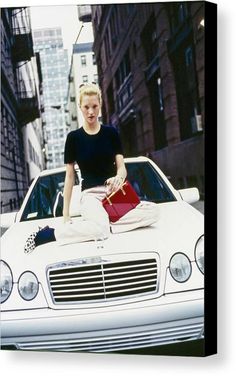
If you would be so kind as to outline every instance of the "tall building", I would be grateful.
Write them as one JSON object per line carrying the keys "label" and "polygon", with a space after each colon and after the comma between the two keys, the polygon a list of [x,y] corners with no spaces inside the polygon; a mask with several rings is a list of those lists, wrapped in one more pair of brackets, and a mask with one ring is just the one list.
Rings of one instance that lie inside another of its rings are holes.
{"label": "tall building", "polygon": [[196,185],[202,194],[204,190],[204,94],[204,23],[205,3],[201,2],[193,2],[141,3],[92,5],[92,18],[95,39],[93,48],[95,53],[98,69],[99,82],[103,93],[103,117],[106,122],[117,128],[120,132],[126,156],[147,155],[151,156],[171,179],[176,188],[181,188]]}
{"label": "tall building", "polygon": [[25,7],[17,8],[2,8],[1,11],[1,213],[18,210],[27,191],[30,182],[44,166],[44,162],[42,154],[43,143],[40,116],[40,97],[42,93],[42,82],[40,72],[40,60],[34,55],[29,8]]}
{"label": "tall building", "polygon": [[79,108],[79,86],[84,83],[90,82],[98,82],[97,68],[94,54],[92,49],[93,43],[91,42],[89,43],[82,43],[73,45],[73,48],[71,64],[69,76],[68,103],[69,116],[68,119],[68,125],[70,125],[70,130],[75,129],[81,127],[83,121],[82,114]]}
{"label": "tall building", "polygon": [[66,125],[66,102],[69,68],[67,51],[63,47],[62,33],[61,28],[47,28],[43,29],[35,29],[33,32],[34,48],[40,55],[43,83],[43,98],[44,102],[43,123],[43,130],[45,142],[46,166],[49,169],[58,167],[64,164],[64,143],[68,129]]}

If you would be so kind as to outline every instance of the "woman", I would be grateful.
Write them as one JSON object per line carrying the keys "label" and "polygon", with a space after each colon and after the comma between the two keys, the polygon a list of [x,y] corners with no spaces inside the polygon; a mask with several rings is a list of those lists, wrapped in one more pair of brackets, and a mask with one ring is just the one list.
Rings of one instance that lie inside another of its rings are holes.
{"label": "woman", "polygon": [[[101,109],[102,101],[100,89],[96,84],[86,84],[80,86],[80,92],[79,103],[84,119],[83,127],[70,132],[67,136],[65,147],[64,159],[66,166],[66,171],[63,197],[63,224],[58,225],[55,230],[47,227],[38,232],[35,241],[37,245],[50,241],[57,240],[59,245],[63,245],[67,244],[91,240],[106,239],[110,234],[110,232],[115,233],[123,232],[150,225],[157,221],[157,205],[153,203],[142,202],[137,207],[126,214],[115,223],[110,223],[108,215],[102,205],[101,201],[109,194],[119,189],[122,185],[127,175],[123,155],[122,147],[118,133],[113,127],[100,124],[98,117]],[[75,162],[79,166],[82,177],[82,192],[79,204],[82,218],[75,218],[71,219],[69,210],[73,187],[75,182]],[[32,244],[32,239],[28,239],[25,251],[31,250],[36,246]]]}
{"label": "woman", "polygon": [[[100,89],[96,84],[85,84],[80,87],[79,103],[84,119],[83,127],[69,133],[66,139],[64,160],[66,165],[66,172],[64,190],[64,197],[63,212],[64,224],[70,224],[62,228],[55,234],[58,241],[62,244],[70,242],[106,238],[109,236],[110,232],[114,233],[127,231],[154,223],[157,219],[156,205],[149,203],[143,203],[128,213],[115,223],[109,223],[108,215],[102,205],[101,201],[107,195],[119,189],[122,185],[127,175],[127,173],[124,162],[122,147],[118,133],[113,127],[100,124],[98,117],[101,109],[102,101]],[[83,180],[82,183],[82,193],[80,203],[80,211],[84,220],[80,222],[79,227],[71,221],[69,210],[75,173],[74,168],[75,162],[79,166]]]}
{"label": "woman", "polygon": [[114,128],[99,124],[98,118],[102,102],[101,93],[97,85],[93,84],[87,84],[80,87],[80,106],[84,119],[83,127],[69,133],[66,141],[64,158],[66,166],[66,174],[64,190],[64,205],[63,212],[64,222],[70,221],[69,211],[69,207],[72,189],[74,184],[74,162],[78,163],[83,179],[83,183],[82,190],[89,189],[98,186],[104,186],[105,181],[109,188],[107,193],[110,193],[120,188],[125,179],[127,174],[122,153],[122,149],[119,137]]}

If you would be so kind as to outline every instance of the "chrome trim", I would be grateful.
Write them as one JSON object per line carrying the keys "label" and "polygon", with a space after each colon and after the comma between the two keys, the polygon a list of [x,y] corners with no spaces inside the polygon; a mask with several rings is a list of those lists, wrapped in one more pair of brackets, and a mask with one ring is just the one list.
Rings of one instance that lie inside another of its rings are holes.
{"label": "chrome trim", "polygon": [[[72,305],[98,303],[105,303],[123,299],[132,299],[157,293],[159,289],[160,271],[160,264],[159,255],[154,252],[141,253],[107,255],[107,257],[90,257],[49,265],[46,270],[47,280],[52,301],[56,306],[61,305]],[[144,275],[130,276],[133,273],[148,273]],[[66,299],[66,297],[73,300],[67,301],[57,301],[60,299]],[[85,279],[85,288],[81,287],[81,282]],[[66,295],[61,295],[64,293],[74,292],[76,294]],[[131,262],[131,265],[118,265]],[[127,284],[125,282],[133,279],[134,281]],[[93,260],[94,262],[88,264],[87,260]],[[81,268],[80,270],[71,270],[76,267]],[[79,299],[81,296],[81,300],[75,302],[73,299]],[[121,296],[111,296],[114,294],[121,294]],[[94,292],[91,296],[89,293],[90,290]],[[55,275],[49,274],[55,271]],[[89,285],[95,285],[95,287],[89,287]],[[61,273],[59,269],[63,269]],[[137,294],[133,293],[137,290]],[[92,274],[87,276],[85,274]]]}
{"label": "chrome trim", "polygon": [[17,343],[17,348],[23,350],[40,350],[63,351],[69,352],[70,351],[110,352],[114,351],[157,346],[186,341],[196,340],[202,337],[202,330],[203,324],[201,321],[200,323],[190,324],[169,328],[159,329],[148,331],[148,330],[140,332],[117,335],[104,336],[88,338],[69,339],[59,340],[48,340],[25,342],[21,342]]}

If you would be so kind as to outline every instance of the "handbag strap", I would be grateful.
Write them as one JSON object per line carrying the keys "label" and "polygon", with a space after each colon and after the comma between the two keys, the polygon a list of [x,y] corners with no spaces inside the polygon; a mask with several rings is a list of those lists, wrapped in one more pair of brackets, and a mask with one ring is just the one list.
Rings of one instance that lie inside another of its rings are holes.
{"label": "handbag strap", "polygon": [[111,193],[110,195],[106,196],[106,198],[109,204],[112,205],[111,198],[112,197],[119,191],[121,191],[125,197],[126,193],[124,189],[124,187],[126,184],[126,182],[124,182],[119,190],[116,191]]}

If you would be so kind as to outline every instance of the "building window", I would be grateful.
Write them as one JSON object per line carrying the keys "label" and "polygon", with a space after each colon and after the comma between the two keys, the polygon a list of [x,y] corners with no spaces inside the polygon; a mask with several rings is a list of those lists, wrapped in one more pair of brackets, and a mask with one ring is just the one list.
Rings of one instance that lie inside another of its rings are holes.
{"label": "building window", "polygon": [[133,89],[132,78],[130,61],[129,54],[129,50],[127,50],[115,75],[115,80],[117,93],[116,98],[116,106],[119,112],[121,111],[129,104],[133,97]]}
{"label": "building window", "polygon": [[141,37],[146,57],[147,65],[151,63],[154,58],[158,56],[158,41],[157,32],[156,21],[154,16],[151,16],[142,33]]}
{"label": "building window", "polygon": [[129,55],[129,49],[124,56],[118,69],[115,76],[116,80],[116,88],[119,89],[119,88],[123,83],[126,77],[130,74],[131,70],[130,60]]}
{"label": "building window", "polygon": [[158,95],[159,105],[160,111],[163,111],[164,109],[163,101],[162,86],[161,78],[159,76],[157,80],[158,90]]}
{"label": "building window", "polygon": [[82,78],[83,83],[87,83],[88,81],[88,75],[83,75]]}
{"label": "building window", "polygon": [[86,55],[81,55],[81,66],[86,66]]}
{"label": "building window", "polygon": [[167,145],[166,128],[166,124],[164,114],[164,107],[163,90],[162,81],[160,73],[160,68],[156,72],[147,83],[149,91],[150,97],[150,102],[152,111],[153,127],[153,132],[155,147],[156,150],[159,150],[163,148]]}
{"label": "building window", "polygon": [[55,35],[55,31],[53,30],[45,30],[44,32],[44,36],[54,36]]}
{"label": "building window", "polygon": [[188,17],[189,13],[189,4],[186,3],[188,2],[181,3],[178,2],[174,3],[168,4],[168,8],[170,21],[171,32],[174,33],[178,30],[181,25],[185,22]]}
{"label": "building window", "polygon": [[[172,58],[172,62],[175,76],[176,88],[177,97],[181,139],[183,140],[191,137],[195,134],[202,130],[201,125],[201,120],[200,103],[198,91],[197,75],[195,63],[194,47],[193,42],[189,41],[189,44],[184,46],[179,47],[175,52]],[[181,66],[181,69],[178,68]]]}
{"label": "building window", "polygon": [[13,161],[13,135],[12,130],[13,132],[14,123],[10,115],[7,111],[7,110],[2,103],[1,110],[1,114],[2,116],[1,123],[3,131],[3,137],[5,149],[5,156],[8,160]]}
{"label": "building window", "polygon": [[96,58],[94,53],[92,56],[92,59],[93,65],[96,65]]}
{"label": "building window", "polygon": [[35,31],[34,33],[34,37],[36,37],[37,38],[42,36],[42,32],[40,31]]}

